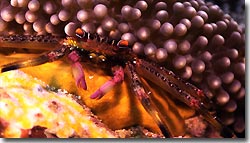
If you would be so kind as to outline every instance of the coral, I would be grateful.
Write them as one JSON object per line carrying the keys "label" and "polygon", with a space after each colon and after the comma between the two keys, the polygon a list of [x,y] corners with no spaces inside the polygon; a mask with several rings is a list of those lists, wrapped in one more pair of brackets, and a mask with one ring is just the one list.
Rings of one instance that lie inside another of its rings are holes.
{"label": "coral", "polygon": [[[75,137],[91,137],[100,138],[106,137],[113,138],[118,136],[103,124],[85,105],[77,103],[79,97],[72,97],[75,96],[59,89],[57,93],[48,90],[51,89],[44,83],[27,75],[19,70],[6,73],[0,75],[0,95],[1,99],[0,104],[1,105],[0,112],[0,116],[1,132],[1,136],[8,138],[31,137],[36,137],[36,134],[46,137],[53,136],[62,138]],[[11,80],[15,78],[15,81]]]}

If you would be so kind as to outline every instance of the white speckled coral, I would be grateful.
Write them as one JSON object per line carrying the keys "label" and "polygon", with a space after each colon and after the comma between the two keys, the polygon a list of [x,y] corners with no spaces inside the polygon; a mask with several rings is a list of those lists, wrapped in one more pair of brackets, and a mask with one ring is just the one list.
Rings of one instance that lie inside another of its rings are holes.
{"label": "white speckled coral", "polygon": [[45,136],[53,135],[57,137],[63,138],[74,137],[89,137],[102,138],[106,137],[110,138],[117,137],[116,133],[109,129],[89,111],[91,110],[83,105],[83,106],[78,103],[73,99],[73,95],[62,92],[55,93],[46,89],[46,84],[39,80],[35,79],[20,71],[15,71],[7,72],[0,75],[0,95],[1,99],[0,104],[0,125],[2,131],[0,136],[4,137],[9,138],[29,137],[33,135],[32,130],[33,129],[38,127],[43,128],[44,132],[41,134]]}

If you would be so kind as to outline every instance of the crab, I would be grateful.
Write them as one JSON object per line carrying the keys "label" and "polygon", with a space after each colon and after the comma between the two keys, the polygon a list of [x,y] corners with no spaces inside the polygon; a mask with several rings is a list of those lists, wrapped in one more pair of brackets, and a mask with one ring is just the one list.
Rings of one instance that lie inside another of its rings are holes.
{"label": "crab", "polygon": [[[76,83],[77,87],[83,90],[87,90],[88,86],[84,72],[83,64],[91,63],[92,65],[96,65],[100,68],[111,69],[113,76],[111,79],[107,81],[90,96],[91,99],[101,100],[101,98],[116,86],[128,79],[129,86],[133,94],[139,101],[146,111],[152,118],[157,125],[163,135],[167,138],[176,137],[170,127],[169,123],[172,120],[168,113],[163,114],[160,110],[161,110],[153,101],[151,93],[148,89],[144,79],[153,83],[165,91],[162,96],[172,95],[172,97],[183,103],[204,117],[205,120],[209,123],[219,132],[222,137],[235,138],[235,134],[226,126],[222,124],[218,118],[211,112],[212,108],[212,103],[203,92],[203,91],[192,84],[187,82],[173,73],[173,72],[157,64],[153,61],[144,57],[137,56],[132,52],[128,41],[124,40],[113,40],[109,38],[100,36],[98,34],[88,33],[82,29],[78,28],[75,33],[76,36],[68,37],[59,42],[59,46],[54,50],[45,53],[35,58],[7,64],[0,67],[1,73],[26,67],[35,66],[58,60],[66,56],[71,63],[72,73]],[[2,39],[2,43],[8,46],[8,42],[13,40],[16,41],[29,41],[29,36],[22,36],[18,38],[7,36]]]}

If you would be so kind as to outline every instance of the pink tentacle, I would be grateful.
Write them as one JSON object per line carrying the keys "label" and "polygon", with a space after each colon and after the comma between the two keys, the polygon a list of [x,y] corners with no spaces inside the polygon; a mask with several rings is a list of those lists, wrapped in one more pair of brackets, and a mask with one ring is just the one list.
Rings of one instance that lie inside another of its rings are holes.
{"label": "pink tentacle", "polygon": [[110,80],[105,83],[95,92],[89,97],[92,99],[99,99],[101,98],[108,92],[116,85],[120,83],[124,80],[124,72],[122,67],[115,67],[113,68],[114,72],[114,77]]}
{"label": "pink tentacle", "polygon": [[85,90],[87,90],[87,85],[85,80],[85,76],[83,68],[79,61],[80,57],[79,56],[76,52],[77,51],[72,51],[68,56],[69,59],[73,62],[72,65],[72,73],[75,80],[76,81],[76,85],[81,88]]}

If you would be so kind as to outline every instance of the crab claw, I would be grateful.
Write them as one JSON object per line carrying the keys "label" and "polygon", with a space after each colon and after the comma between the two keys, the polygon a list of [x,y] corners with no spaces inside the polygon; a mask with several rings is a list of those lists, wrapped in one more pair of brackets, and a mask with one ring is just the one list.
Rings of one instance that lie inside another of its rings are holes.
{"label": "crab claw", "polygon": [[82,66],[79,61],[80,59],[80,57],[76,51],[72,51],[68,56],[68,57],[72,62],[72,71],[74,78],[76,82],[76,85],[81,88],[85,90],[87,90],[87,86],[86,84],[84,72]]}
{"label": "crab claw", "polygon": [[122,67],[115,67],[113,68],[114,72],[114,77],[110,80],[105,83],[94,93],[89,97],[92,99],[99,99],[101,98],[116,85],[124,80],[124,72]]}
{"label": "crab claw", "polygon": [[110,81],[108,81],[103,85],[94,93],[89,97],[92,99],[100,99],[101,98],[109,91],[115,86],[115,81],[114,83],[111,79]]}
{"label": "crab claw", "polygon": [[76,82],[76,85],[81,88],[85,90],[87,90],[87,86],[86,84],[84,72],[82,67],[80,63],[78,62],[74,63],[72,65],[72,71],[74,78]]}

